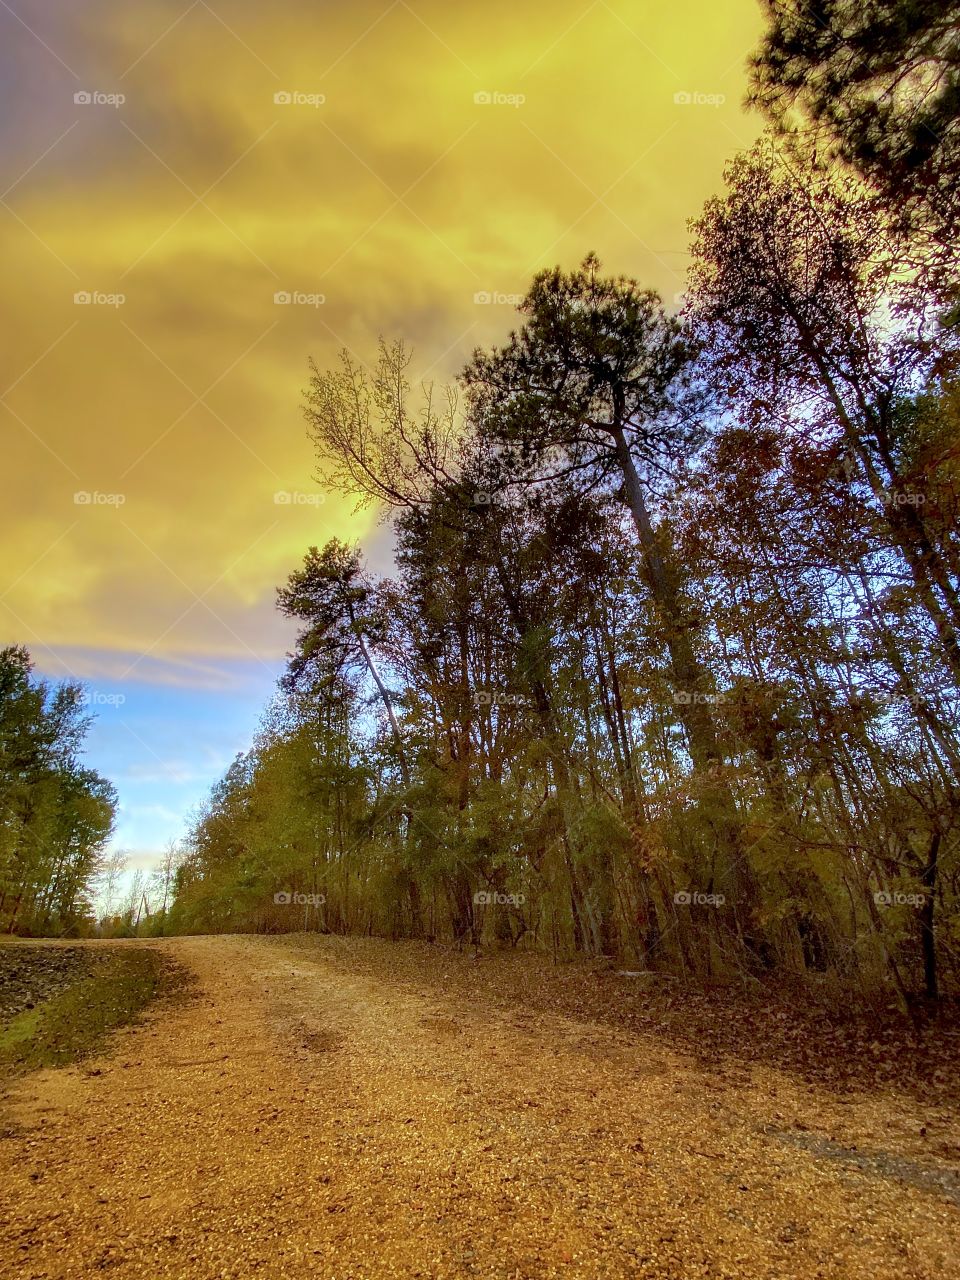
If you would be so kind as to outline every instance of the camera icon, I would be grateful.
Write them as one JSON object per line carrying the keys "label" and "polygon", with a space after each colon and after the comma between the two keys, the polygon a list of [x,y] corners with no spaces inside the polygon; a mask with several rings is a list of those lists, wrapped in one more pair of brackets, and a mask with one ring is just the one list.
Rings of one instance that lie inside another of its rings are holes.
{"label": "camera icon", "polygon": [[88,105],[92,103],[92,94],[87,91],[78,91],[74,93],[73,98],[74,103],[78,105]]}
{"label": "camera icon", "polygon": [[691,905],[692,901],[692,894],[688,891],[679,891],[674,896],[673,902],[678,905]]}
{"label": "camera icon", "polygon": [[274,293],[273,300],[275,305],[290,305],[292,300],[292,294],[286,291],[279,291]]}
{"label": "camera icon", "polygon": [[292,103],[292,94],[288,91],[279,91],[274,93],[273,98],[274,105],[288,105]]}
{"label": "camera icon", "polygon": [[280,891],[275,893],[273,899],[274,903],[278,905],[289,905],[292,900],[292,893],[285,891]]}
{"label": "camera icon", "polygon": [[679,91],[673,95],[673,101],[675,105],[690,105],[692,102],[692,93],[685,91]]}
{"label": "camera icon", "polygon": [[490,305],[492,302],[492,296],[490,292],[486,291],[479,291],[474,294],[473,301],[475,305]]}
{"label": "camera icon", "polygon": [[481,491],[476,491],[473,496],[473,505],[480,506],[488,506],[492,504],[492,496],[489,492]]}
{"label": "camera icon", "polygon": [[490,905],[494,899],[494,895],[487,891],[478,891],[474,896],[473,901],[475,905]]}
{"label": "camera icon", "polygon": [[879,891],[874,894],[875,904],[879,906],[889,906],[893,905],[893,894],[886,891]]}
{"label": "camera icon", "polygon": [[92,494],[87,491],[78,491],[73,496],[73,500],[76,505],[89,505],[92,501]]}
{"label": "camera icon", "polygon": [[278,491],[273,496],[274,503],[278,505],[290,505],[292,501],[292,494],[287,491]]}
{"label": "camera icon", "polygon": [[692,695],[686,691],[681,691],[674,693],[673,698],[675,705],[690,705],[693,701]]}
{"label": "camera icon", "polygon": [[92,294],[87,291],[74,292],[73,299],[75,305],[90,305],[92,302]]}
{"label": "camera icon", "polygon": [[476,105],[490,105],[492,102],[492,94],[488,91],[479,91],[473,94],[473,100]]}

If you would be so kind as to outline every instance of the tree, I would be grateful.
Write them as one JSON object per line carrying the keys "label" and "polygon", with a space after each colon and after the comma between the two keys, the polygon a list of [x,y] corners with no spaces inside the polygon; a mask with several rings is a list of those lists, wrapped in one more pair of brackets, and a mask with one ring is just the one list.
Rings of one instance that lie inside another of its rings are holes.
{"label": "tree", "polygon": [[838,158],[854,166],[883,196],[890,210],[921,211],[925,221],[932,218],[945,245],[956,228],[958,183],[960,179],[960,6],[952,0],[763,0],[770,24],[754,61],[753,101],[767,111],[782,129],[807,124]]}
{"label": "tree", "polygon": [[927,516],[923,477],[909,469],[904,430],[913,398],[935,384],[939,370],[951,368],[953,340],[925,310],[922,283],[901,274],[896,239],[888,242],[876,205],[849,180],[794,170],[763,140],[728,167],[726,195],[710,200],[695,227],[690,315],[711,355],[712,375],[751,426],[779,418],[812,439],[830,442],[845,476],[908,569],[918,601],[935,629],[943,659],[955,681],[960,680],[960,594],[949,541]]}
{"label": "tree", "polygon": [[458,443],[457,398],[453,387],[437,392],[431,383],[422,386],[418,403],[412,395],[408,374],[412,354],[399,342],[388,345],[381,339],[377,364],[370,374],[344,349],[338,370],[322,371],[310,361],[311,376],[302,407],[321,468],[321,481],[330,487],[352,494],[364,505],[373,500],[393,506],[426,502],[439,479],[450,478]]}
{"label": "tree", "polygon": [[311,546],[305,558],[303,568],[291,574],[287,586],[278,591],[279,607],[286,616],[302,618],[308,624],[298,638],[298,651],[290,672],[294,679],[309,665],[332,675],[359,658],[377,688],[391,727],[399,770],[405,786],[410,785],[410,774],[402,735],[391,696],[381,675],[373,653],[371,637],[382,629],[382,620],[378,615],[375,594],[362,569],[359,552],[334,539],[320,551]]}
{"label": "tree", "polygon": [[20,646],[0,650],[0,920],[7,930],[73,931],[88,909],[87,892],[114,824],[117,796],[110,783],[80,763],[80,752],[91,718],[85,714],[82,686],[72,681],[54,687],[34,676],[28,651]]}
{"label": "tree", "polygon": [[504,347],[487,354],[478,351],[464,375],[478,430],[504,451],[517,476],[543,485],[582,476],[591,488],[611,481],[633,518],[659,634],[669,654],[673,695],[703,792],[702,812],[709,815],[722,856],[716,879],[736,886],[734,916],[751,937],[755,891],[732,792],[721,770],[723,752],[711,707],[712,677],[696,652],[697,625],[685,598],[667,526],[656,524],[652,512],[658,480],[694,443],[692,411],[697,402],[688,384],[694,349],[677,321],[667,316],[657,295],[627,278],[603,278],[598,260],[589,256],[578,270],[568,274],[557,269],[538,274],[520,308],[525,322]]}

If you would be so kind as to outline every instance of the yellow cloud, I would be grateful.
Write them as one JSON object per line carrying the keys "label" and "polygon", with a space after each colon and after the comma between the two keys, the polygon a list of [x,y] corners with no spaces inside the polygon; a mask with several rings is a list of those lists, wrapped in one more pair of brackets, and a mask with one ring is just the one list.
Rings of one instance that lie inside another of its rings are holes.
{"label": "yellow cloud", "polygon": [[[547,6],[362,3],[330,9],[292,3],[197,5],[178,22],[168,5],[105,3],[41,34],[62,60],[20,31],[17,116],[29,121],[30,156],[19,139],[0,237],[12,322],[4,360],[2,419],[9,491],[0,519],[7,594],[4,638],[114,650],[239,655],[278,643],[269,618],[274,587],[299,560],[306,545],[330,536],[373,539],[373,516],[332,495],[323,506],[273,503],[276,491],[312,493],[313,461],[298,407],[309,355],[331,364],[342,344],[369,360],[380,332],[412,341],[418,370],[450,378],[474,345],[502,337],[515,318],[505,298],[523,291],[533,270],[597,251],[610,269],[639,275],[671,299],[683,285],[687,220],[719,183],[723,160],[756,133],[759,121],[741,112],[745,59],[760,30],[754,0],[676,6],[573,3]],[[73,103],[80,89],[126,96],[121,106]],[[75,504],[76,491],[123,495],[123,505]],[[273,101],[277,92],[325,97],[323,104]],[[276,292],[314,296],[312,302],[274,303]]]}

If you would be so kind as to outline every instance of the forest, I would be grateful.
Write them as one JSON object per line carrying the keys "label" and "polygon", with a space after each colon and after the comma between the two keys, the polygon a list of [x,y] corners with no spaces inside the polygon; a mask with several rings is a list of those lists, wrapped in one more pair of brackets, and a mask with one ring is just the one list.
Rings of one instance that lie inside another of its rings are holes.
{"label": "forest", "polygon": [[250,752],[238,757],[191,825],[169,924],[183,932],[312,930],[536,949],[562,960],[582,955],[696,980],[811,982],[840,999],[936,1000],[960,983],[960,642],[960,380],[957,362],[956,32],[928,5],[878,5],[867,30],[849,4],[829,4],[818,36],[771,3],[771,26],[754,62],[753,98],[769,130],[727,166],[723,189],[691,222],[688,284],[678,307],[589,254],[576,269],[538,272],[502,345],[476,352],[453,385],[416,384],[402,337],[311,372],[302,404],[322,486],[374,507],[393,528],[395,572],[372,575],[358,547],[335,540],[311,547],[278,590],[278,609],[301,625],[294,653]]}

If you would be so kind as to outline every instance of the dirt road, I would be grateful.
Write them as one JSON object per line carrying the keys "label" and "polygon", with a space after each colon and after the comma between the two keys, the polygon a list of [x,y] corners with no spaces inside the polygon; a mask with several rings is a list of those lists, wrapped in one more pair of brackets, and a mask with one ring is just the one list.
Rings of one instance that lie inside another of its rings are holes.
{"label": "dirt road", "polygon": [[451,986],[421,984],[393,968],[389,944],[372,942],[358,967],[355,946],[328,941],[223,937],[129,944],[159,947],[197,974],[197,994],[184,1003],[154,1006],[143,1023],[117,1033],[103,1056],[71,1068],[36,1073],[15,1084],[6,1099],[0,1170],[4,1215],[0,1275],[36,1280],[58,1277],[323,1277],[329,1280],[393,1277],[585,1277],[890,1278],[960,1277],[960,1178],[943,1153],[956,1149],[957,1117],[944,1107],[895,1094],[836,1094],[759,1063],[706,1070],[660,1039],[585,1020],[465,1002],[452,979],[467,959],[451,958]]}

